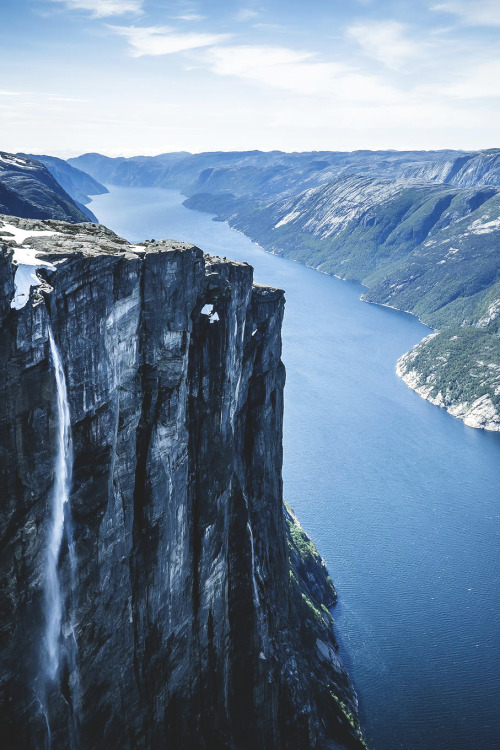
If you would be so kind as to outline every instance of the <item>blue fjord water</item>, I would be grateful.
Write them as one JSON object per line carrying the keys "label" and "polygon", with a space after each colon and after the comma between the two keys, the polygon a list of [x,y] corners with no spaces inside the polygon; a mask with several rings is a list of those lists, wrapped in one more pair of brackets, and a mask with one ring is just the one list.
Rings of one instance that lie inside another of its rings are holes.
{"label": "blue fjord water", "polygon": [[284,495],[320,549],[338,589],[339,603],[334,612],[341,650],[359,694],[365,732],[370,750],[498,750],[500,746],[500,502],[498,484],[500,476],[500,435],[474,430],[413,394],[395,375],[395,360],[429,331],[412,316],[358,301],[363,287],[332,278],[296,263],[266,253],[247,238],[205,214],[184,209],[180,192],[160,189],[112,188],[110,194],[95,198],[92,207],[100,221],[131,241],[167,237],[193,242],[206,251],[253,264],[257,281],[285,288],[287,301],[283,337],[283,357],[287,370],[284,445]]}

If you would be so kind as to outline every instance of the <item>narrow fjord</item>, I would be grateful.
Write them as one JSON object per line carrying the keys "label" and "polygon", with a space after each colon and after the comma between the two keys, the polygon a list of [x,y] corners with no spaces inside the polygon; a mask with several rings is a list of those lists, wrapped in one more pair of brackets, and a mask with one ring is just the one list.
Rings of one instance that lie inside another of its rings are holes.
{"label": "narrow fjord", "polygon": [[167,237],[193,242],[207,252],[252,264],[256,281],[286,289],[283,359],[287,368],[284,445],[284,495],[323,554],[339,592],[339,603],[334,611],[343,656],[359,692],[365,733],[370,750],[496,750],[500,742],[500,722],[498,718],[500,655],[495,647],[500,637],[500,522],[498,486],[500,463],[500,435],[472,429],[413,394],[395,374],[395,361],[430,331],[412,316],[358,301],[363,287],[330,277],[289,260],[267,254],[247,238],[205,214],[185,209],[180,192],[156,188],[111,187],[109,194],[96,197],[91,208],[101,222],[130,241]]}

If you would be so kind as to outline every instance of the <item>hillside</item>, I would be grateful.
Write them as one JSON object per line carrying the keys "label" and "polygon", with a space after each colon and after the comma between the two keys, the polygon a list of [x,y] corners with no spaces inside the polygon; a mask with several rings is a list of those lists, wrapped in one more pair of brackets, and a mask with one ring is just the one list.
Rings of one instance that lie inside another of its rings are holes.
{"label": "hillside", "polygon": [[[65,160],[52,156],[28,154],[29,155],[19,154],[22,156],[27,156],[43,164],[61,186],[84,211],[91,212],[84,208],[87,204],[91,203],[91,196],[104,194],[108,190],[88,174],[72,166]],[[95,217],[91,220],[95,221]]]}
{"label": "hillside", "polygon": [[56,180],[43,164],[29,157],[22,155],[16,155],[0,151],[0,213],[18,216],[24,218],[65,220],[74,223],[90,221],[97,221],[92,213],[82,205],[78,205]]}
{"label": "hillside", "polygon": [[[479,152],[323,152],[290,154],[271,152],[181,154],[113,159],[90,153],[69,161],[104,182],[123,185],[177,187],[187,195],[186,207],[212,213],[261,244],[268,251],[300,261],[325,273],[361,282],[368,287],[363,300],[411,312],[442,334],[421,345],[414,359],[400,359],[397,372],[418,392],[474,426],[500,430],[500,389],[497,376],[498,354],[498,332],[494,324],[500,309],[500,149]],[[453,329],[456,344],[450,348],[446,331]],[[476,376],[477,362],[485,362],[480,376]]]}

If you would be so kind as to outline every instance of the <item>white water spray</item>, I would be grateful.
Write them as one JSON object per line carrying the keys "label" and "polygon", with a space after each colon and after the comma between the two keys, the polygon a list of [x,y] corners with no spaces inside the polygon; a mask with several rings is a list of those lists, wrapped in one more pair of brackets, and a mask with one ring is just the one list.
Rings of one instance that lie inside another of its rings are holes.
{"label": "white water spray", "polygon": [[[58,419],[57,438],[57,449],[52,496],[52,512],[48,542],[45,595],[46,605],[46,630],[45,634],[47,678],[54,680],[58,672],[60,661],[60,641],[63,611],[63,602],[59,574],[59,559],[65,526],[65,507],[69,500],[72,469],[72,446],[70,424],[70,416],[65,376],[58,350],[52,332],[49,327],[50,351],[55,373],[57,392],[57,415]],[[69,538],[70,556],[73,550],[73,541]],[[75,560],[71,560],[72,568]]]}
{"label": "white water spray", "polygon": [[253,533],[250,521],[247,521],[247,529],[249,533],[250,542],[251,546],[251,565],[252,575],[253,589],[254,603],[257,610],[260,606],[257,583],[256,578],[255,563],[254,540]]}

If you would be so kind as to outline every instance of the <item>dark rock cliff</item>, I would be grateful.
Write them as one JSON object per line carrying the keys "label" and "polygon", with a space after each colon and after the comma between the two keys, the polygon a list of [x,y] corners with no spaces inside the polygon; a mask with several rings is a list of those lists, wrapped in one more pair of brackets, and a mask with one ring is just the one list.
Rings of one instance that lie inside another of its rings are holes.
{"label": "dark rock cliff", "polygon": [[79,222],[96,221],[94,215],[84,206],[76,203],[42,163],[23,155],[17,155],[0,151],[0,213],[26,218],[55,219],[71,222]]}
{"label": "dark rock cliff", "polygon": [[[74,226],[50,220],[42,225],[56,234],[25,239],[25,245],[37,249],[55,270],[42,269],[46,282],[33,290],[25,307],[11,308],[14,286],[13,241],[0,245],[0,487],[0,734],[4,750],[52,747],[57,750],[250,749],[362,748],[363,744],[356,717],[357,700],[337,656],[329,608],[336,596],[319,556],[293,518],[283,514],[281,472],[284,369],[280,357],[284,295],[280,290],[252,285],[252,267],[203,255],[199,248],[168,240],[134,247],[99,225]],[[50,338],[52,334],[64,368],[73,444],[70,498],[65,507],[64,529],[56,563],[61,596],[57,678],[47,678],[47,547],[50,534],[60,423],[60,387],[56,382]],[[22,228],[40,227],[42,223],[8,219]]]}

